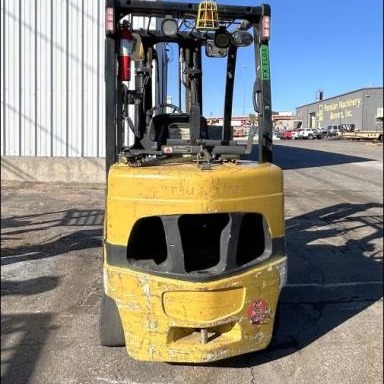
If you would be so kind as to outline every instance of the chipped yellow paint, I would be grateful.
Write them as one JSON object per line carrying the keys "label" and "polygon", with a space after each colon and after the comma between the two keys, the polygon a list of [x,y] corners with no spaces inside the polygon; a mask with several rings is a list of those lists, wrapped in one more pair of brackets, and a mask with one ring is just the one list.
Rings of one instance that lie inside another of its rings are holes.
{"label": "chipped yellow paint", "polygon": [[[191,362],[208,362],[265,348],[269,343],[272,335],[273,319],[262,325],[252,324],[247,316],[247,310],[251,303],[260,298],[265,299],[274,314],[279,292],[279,276],[277,268],[268,271],[270,265],[274,266],[286,262],[286,257],[274,257],[239,275],[208,282],[189,282],[165,278],[113,267],[107,267],[108,279],[107,294],[116,301],[122,321],[126,340],[126,347],[129,355],[139,360]],[[213,338],[206,344],[200,343],[200,334],[194,330],[207,327]],[[226,305],[222,308],[223,292],[232,290],[235,292],[225,299]],[[170,296],[175,298],[175,307],[170,309]],[[129,294],[129,305],[127,305],[127,290]],[[230,286],[236,288],[226,289]]]}
{"label": "chipped yellow paint", "polygon": [[167,165],[155,167],[131,168],[124,165],[113,165],[109,172],[106,208],[106,230],[109,244],[126,245],[129,234],[134,224],[139,218],[157,215],[208,213],[235,212],[255,212],[263,214],[269,223],[272,237],[278,237],[283,235],[284,231],[283,211],[284,207],[283,194],[283,177],[281,169],[276,166],[269,164],[246,163],[237,165],[229,163],[218,166],[208,171],[201,170],[194,164]]}
{"label": "chipped yellow paint", "polygon": [[[191,282],[157,276],[104,264],[106,293],[116,301],[123,326],[128,354],[134,358],[146,361],[192,362],[198,363],[213,361],[265,348],[271,339],[275,310],[280,290],[279,266],[286,263],[286,257],[282,255],[270,258],[241,273],[207,282]],[[199,170],[195,164],[185,164],[138,168],[131,168],[121,165],[112,166],[109,173],[106,209],[105,239],[111,244],[126,246],[132,228],[136,221],[142,217],[158,215],[234,212],[250,212],[261,213],[267,220],[272,238],[284,236],[284,211],[282,170],[273,165],[244,162],[240,164],[224,164],[207,171]],[[271,311],[272,318],[264,324],[252,324],[246,312],[254,301],[262,298],[266,300]],[[201,328],[208,329],[208,342],[201,343]]]}

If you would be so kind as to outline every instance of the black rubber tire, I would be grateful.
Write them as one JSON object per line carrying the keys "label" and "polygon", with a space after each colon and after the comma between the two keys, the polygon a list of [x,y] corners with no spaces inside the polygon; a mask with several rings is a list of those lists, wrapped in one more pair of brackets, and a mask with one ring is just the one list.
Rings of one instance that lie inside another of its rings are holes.
{"label": "black rubber tire", "polygon": [[99,323],[99,338],[101,346],[116,347],[120,347],[125,346],[125,338],[120,316],[118,310],[117,306],[114,300],[108,296],[103,292],[101,298],[100,306]]}
{"label": "black rubber tire", "polygon": [[274,339],[275,338],[277,333],[280,326],[280,301],[278,301],[276,308],[276,312],[275,312],[273,328],[272,335],[272,339]]}

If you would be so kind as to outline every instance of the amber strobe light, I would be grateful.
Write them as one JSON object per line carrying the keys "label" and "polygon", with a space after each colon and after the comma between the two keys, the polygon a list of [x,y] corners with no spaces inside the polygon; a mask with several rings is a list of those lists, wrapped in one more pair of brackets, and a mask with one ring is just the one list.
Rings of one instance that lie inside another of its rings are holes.
{"label": "amber strobe light", "polygon": [[201,30],[214,30],[218,28],[219,24],[217,4],[213,1],[203,1],[199,4],[196,25],[196,29]]}

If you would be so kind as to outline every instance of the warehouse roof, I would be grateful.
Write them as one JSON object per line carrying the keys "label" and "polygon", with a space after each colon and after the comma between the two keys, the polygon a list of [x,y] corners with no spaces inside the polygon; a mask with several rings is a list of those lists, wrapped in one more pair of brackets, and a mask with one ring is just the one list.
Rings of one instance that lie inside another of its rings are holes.
{"label": "warehouse roof", "polygon": [[316,104],[337,98],[338,98],[354,93],[366,90],[382,90],[383,92],[383,87],[365,87],[367,88],[362,88],[352,91],[348,92],[338,95],[321,100],[319,100],[309,103],[296,107],[296,109],[304,107],[311,105]]}

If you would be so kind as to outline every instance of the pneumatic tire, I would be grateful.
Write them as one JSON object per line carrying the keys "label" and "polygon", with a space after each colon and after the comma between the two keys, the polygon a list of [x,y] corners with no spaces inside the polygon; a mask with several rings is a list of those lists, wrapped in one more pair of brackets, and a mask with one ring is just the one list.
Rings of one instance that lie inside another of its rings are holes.
{"label": "pneumatic tire", "polygon": [[100,305],[99,324],[99,338],[101,346],[116,347],[120,347],[125,346],[125,340],[124,333],[120,316],[118,310],[117,306],[114,300],[105,294],[103,289]]}
{"label": "pneumatic tire", "polygon": [[274,319],[272,335],[272,339],[275,339],[277,333],[280,327],[280,317],[281,309],[280,300],[279,300],[276,307]]}

